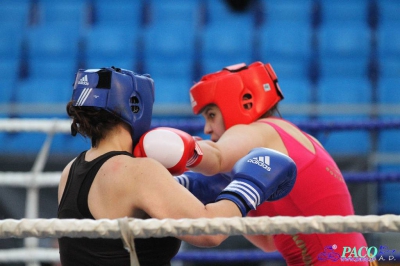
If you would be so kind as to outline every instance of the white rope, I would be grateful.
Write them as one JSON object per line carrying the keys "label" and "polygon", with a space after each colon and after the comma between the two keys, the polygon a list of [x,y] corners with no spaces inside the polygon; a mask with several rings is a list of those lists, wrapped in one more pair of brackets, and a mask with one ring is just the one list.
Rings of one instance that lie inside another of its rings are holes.
{"label": "white rope", "polygon": [[[218,218],[180,219],[149,219],[145,220],[132,218],[128,219],[129,228],[132,232],[133,237],[140,238],[191,235],[210,235],[221,234],[228,235],[281,234],[312,233],[355,232],[365,233],[374,232],[400,232],[400,216],[392,215],[373,215],[361,216],[354,215],[350,216],[330,216],[292,217],[279,216],[275,217]],[[0,221],[0,238],[16,238],[33,237],[44,238],[75,237],[102,238],[121,238],[121,229],[117,220],[100,219],[96,220],[85,219],[81,220],[73,219],[24,219],[18,220],[6,219]]]}
{"label": "white rope", "polygon": [[0,262],[22,262],[20,261],[31,262],[29,261],[36,262],[38,261],[43,262],[59,262],[60,260],[59,250],[55,248],[15,248],[11,249],[0,250]]}
{"label": "white rope", "polygon": [[0,172],[0,186],[24,187],[30,187],[33,181],[33,178],[35,178],[35,186],[39,187],[57,187],[61,176],[61,172],[41,172],[36,178],[33,175],[32,172]]}
{"label": "white rope", "polygon": [[67,119],[0,119],[0,131],[11,132],[18,132],[22,131],[29,132],[43,132],[47,133],[52,131],[62,133],[70,133],[71,120]]}

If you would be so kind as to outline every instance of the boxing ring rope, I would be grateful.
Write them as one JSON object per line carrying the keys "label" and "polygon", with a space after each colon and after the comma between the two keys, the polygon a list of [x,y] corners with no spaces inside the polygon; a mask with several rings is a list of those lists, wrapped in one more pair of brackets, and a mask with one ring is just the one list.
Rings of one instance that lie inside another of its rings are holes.
{"label": "boxing ring rope", "polygon": [[[128,219],[118,220],[77,220],[37,219],[38,209],[38,198],[39,188],[57,186],[61,172],[43,172],[54,133],[70,133],[70,120],[64,119],[0,119],[0,131],[11,132],[39,132],[46,133],[47,137],[40,151],[30,172],[0,172],[0,186],[27,187],[26,214],[26,219],[18,220],[7,219],[0,221],[0,238],[25,238],[25,248],[18,249],[0,250],[0,261],[26,261],[31,266],[38,265],[37,261],[59,262],[58,249],[39,248],[37,238],[65,236],[69,233],[71,237],[84,236],[90,237],[99,233],[101,237],[119,238],[124,237],[121,227],[129,228],[132,237],[171,236],[186,234],[215,234],[220,233],[232,235],[251,234],[268,234],[301,232],[305,233],[354,232],[399,232],[400,217],[392,215],[370,216],[294,217],[224,218],[215,219],[147,220]],[[296,124],[304,130],[332,131],[349,130],[371,130],[394,129],[400,128],[400,119],[383,121],[379,120],[373,120],[354,122],[328,122],[322,121],[300,122]],[[200,259],[204,261],[204,253],[212,259],[230,258],[260,260],[265,259],[280,260],[281,256],[276,253],[270,253],[246,251],[232,253],[227,252],[203,251]],[[344,173],[345,182],[375,182],[400,181],[400,173],[389,173],[367,172],[365,173]],[[187,131],[201,131],[203,127],[203,121],[192,119],[153,119],[152,127],[164,126],[173,127]],[[186,260],[195,259],[198,252],[185,251],[177,254],[175,259]]]}
{"label": "boxing ring rope", "polygon": [[[330,121],[300,121],[295,123],[303,130],[333,131],[350,130],[371,130],[394,129],[400,129],[400,119],[389,119],[385,120],[371,119],[372,120],[350,121],[344,121],[340,122]],[[69,119],[16,119],[0,119],[0,131],[9,132],[37,132],[48,133],[52,131],[56,133],[70,133],[70,125],[71,123]],[[160,118],[158,119],[153,119],[152,128],[161,126],[174,127],[186,131],[202,131],[204,126],[204,121],[197,119],[164,119]]]}
{"label": "boxing ring rope", "polygon": [[[341,232],[345,233],[356,232],[364,233],[377,232],[400,232],[400,216],[394,215],[385,215],[379,216],[373,215],[361,216],[354,215],[350,216],[330,216],[292,217],[250,217],[218,218],[180,219],[144,219],[124,218],[112,220],[106,219],[95,220],[85,219],[81,220],[71,219],[23,219],[19,220],[7,219],[0,221],[0,238],[24,238],[29,237],[44,238],[75,237],[100,238],[111,238],[115,239],[122,238],[140,238],[174,236],[191,235],[212,235],[219,234],[230,235],[291,234],[301,233],[305,234],[316,233],[326,233]],[[21,255],[13,249],[10,253],[0,252],[0,259],[12,260],[12,255]],[[34,253],[37,258],[48,260],[55,254],[41,255]],[[42,252],[51,250],[38,249]],[[126,237],[129,233],[133,237]],[[124,229],[124,225],[128,230]]]}

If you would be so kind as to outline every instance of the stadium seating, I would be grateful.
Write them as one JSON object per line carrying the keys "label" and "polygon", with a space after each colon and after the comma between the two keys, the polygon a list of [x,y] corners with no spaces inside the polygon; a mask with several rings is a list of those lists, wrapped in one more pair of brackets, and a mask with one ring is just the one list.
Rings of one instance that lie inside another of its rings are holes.
{"label": "stadium seating", "polygon": [[5,36],[0,43],[0,73],[2,73],[0,76],[0,103],[6,103],[11,100],[11,90],[12,86],[16,83],[19,77],[20,73],[20,68],[22,48],[22,41],[23,33],[19,31],[14,29],[11,25],[0,25],[0,36]]}
{"label": "stadium seating", "polygon": [[21,56],[22,48],[23,33],[17,30],[10,25],[0,25],[0,35],[3,36],[2,40],[0,43],[0,58],[5,59],[12,59],[19,60]]}
{"label": "stadium seating", "polygon": [[93,0],[93,25],[112,25],[116,27],[132,28],[136,33],[136,28],[142,24],[143,16],[143,5],[142,0],[133,0],[135,1],[127,0],[110,1],[98,0]]}
{"label": "stadium seating", "polygon": [[230,23],[228,24],[210,24],[205,27],[201,35],[201,53],[202,74],[214,72],[219,70],[228,65],[240,63],[251,63],[254,58],[254,34],[253,27],[247,23],[247,25]]}
{"label": "stadium seating", "polygon": [[398,14],[400,13],[400,2],[395,0],[379,0],[377,1],[376,1],[378,12],[378,23],[381,24],[399,23],[399,18]]}
{"label": "stadium seating", "polygon": [[[364,112],[355,110],[357,104],[361,105],[370,103],[372,99],[372,91],[370,81],[366,78],[355,77],[341,78],[332,77],[328,78],[323,78],[318,82],[317,93],[317,103],[336,108],[330,111],[330,115],[322,113],[317,117],[323,121],[352,122],[362,121],[369,118]],[[349,131],[342,131],[330,132],[328,136],[324,133],[319,133],[319,138],[327,150],[333,154],[351,155],[362,154],[366,154],[371,148],[371,143],[368,131],[362,130],[353,130]],[[347,110],[343,107],[334,107],[335,104],[347,104]]]}
{"label": "stadium seating", "polygon": [[344,0],[334,0],[336,1],[328,0],[320,0],[321,16],[322,24],[329,24],[331,23],[336,24],[337,22],[348,23],[365,24],[367,27],[368,15],[369,1],[361,0],[350,0],[352,1]]}
{"label": "stadium seating", "polygon": [[83,37],[84,50],[83,55],[85,68],[92,68],[109,67],[113,66],[132,70],[136,69],[137,59],[138,45],[136,37],[136,33],[135,29],[129,30],[125,27],[121,27],[114,25],[107,25],[95,25],[90,29],[87,30]]}
{"label": "stadium seating", "polygon": [[70,28],[67,30],[75,32],[73,34],[78,34],[89,24],[90,14],[89,5],[89,1],[83,0],[58,1],[42,0],[38,0],[38,25],[45,25],[60,26],[64,28],[66,27]]}
{"label": "stadium seating", "polygon": [[[194,79],[194,71],[196,56],[195,52],[196,40],[196,36],[190,25],[182,23],[171,23],[160,25],[152,25],[147,28],[143,35],[144,44],[143,52],[144,72],[149,73],[155,81],[156,91],[156,103],[188,103],[188,90]],[[181,96],[182,93],[185,97]],[[174,33],[179,32],[179,34]]]}
{"label": "stadium seating", "polygon": [[379,66],[379,76],[384,78],[391,77],[400,77],[400,37],[398,33],[398,27],[400,27],[400,20],[396,23],[388,23],[384,22],[379,25],[379,29],[376,35],[377,49],[377,58]]}
{"label": "stadium seating", "polygon": [[300,24],[298,25],[306,24],[310,27],[312,21],[314,1],[310,0],[296,1],[298,0],[282,0],[278,1],[268,0],[261,0],[261,10],[263,18],[263,24],[273,23],[290,22],[294,22]]}
{"label": "stadium seating", "polygon": [[62,78],[66,76],[71,77],[75,72],[78,66],[79,40],[79,35],[76,35],[74,31],[69,31],[69,26],[62,27],[59,25],[42,25],[32,29],[26,34],[26,38],[28,73],[29,77],[38,78]]}
{"label": "stadium seating", "polygon": [[29,25],[30,21],[31,1],[29,0],[2,0],[0,6],[0,26],[3,27],[7,25],[12,26],[15,31],[24,31]]}
{"label": "stadium seating", "polygon": [[[16,79],[14,78],[3,78],[1,79],[0,80],[0,88],[1,86],[0,93],[0,105],[3,104],[8,104],[12,102],[13,90],[12,88],[14,88],[16,83]],[[8,116],[6,113],[1,113],[0,111],[0,117],[3,118],[4,118]],[[1,70],[3,70],[3,66],[1,61],[0,63],[0,71],[2,71],[2,73],[6,73]],[[10,67],[7,64],[6,68]]]}
{"label": "stadium seating", "polygon": [[[399,198],[400,182],[383,182],[378,185],[378,215],[391,214],[400,215],[400,210],[398,202],[399,202]],[[383,173],[398,173],[400,170],[400,166],[397,164],[388,165],[380,166],[378,170]]]}
{"label": "stadium seating", "polygon": [[[298,77],[281,79],[279,74],[276,72],[278,76],[278,82],[283,93],[284,99],[279,105],[282,116],[287,119],[294,123],[309,120],[309,115],[305,112],[308,110],[301,110],[301,106],[305,107],[312,102],[312,98],[313,86],[308,78],[302,77]],[[288,109],[288,112],[283,111]]]}
{"label": "stadium seating", "polygon": [[189,0],[191,1],[183,0],[151,0],[146,2],[148,6],[147,12],[148,16],[146,23],[146,25],[160,25],[171,23],[175,24],[177,23],[181,23],[186,25],[186,27],[190,28],[194,31],[204,23],[204,12],[203,12],[201,0]]}
{"label": "stadium seating", "polygon": [[369,28],[363,23],[356,23],[350,24],[337,22],[339,23],[322,25],[317,34],[318,38],[320,72],[321,78],[328,77],[364,77],[368,76],[368,65],[370,61],[372,48],[371,43],[371,33]]}
{"label": "stadium seating", "polygon": [[[35,118],[43,117],[47,118],[58,117],[66,118],[64,112],[64,108],[53,111],[45,107],[47,105],[51,106],[55,104],[65,104],[70,100],[72,93],[72,85],[74,81],[74,74],[63,78],[52,78],[43,76],[30,78],[21,81],[17,84],[15,98],[17,103],[31,105],[31,107],[40,109],[45,114],[35,114],[35,110],[26,114],[20,117]],[[59,113],[61,110],[62,115],[54,115],[55,113]]]}
{"label": "stadium seating", "polygon": [[257,47],[259,47],[258,59],[264,62],[271,62],[281,81],[289,78],[300,78],[309,79],[310,75],[310,66],[313,55],[312,48],[312,30],[310,24],[300,24],[293,22],[276,22],[263,24],[257,31]]}
{"label": "stadium seating", "polygon": [[[400,102],[400,77],[381,77],[378,83],[377,90],[377,95],[378,103],[384,107],[386,105],[386,110],[390,111],[392,107],[397,107]],[[400,156],[400,129],[386,129],[381,131],[380,131],[377,148],[378,153],[390,153],[397,154],[393,156]],[[384,121],[389,121],[393,119],[399,118],[399,117],[389,112],[385,112],[378,117]]]}
{"label": "stadium seating", "polygon": [[[19,101],[23,103],[48,101],[63,102],[70,97],[57,95],[37,93],[26,98],[30,86],[36,91],[51,90],[52,86],[70,86],[72,77],[78,67],[95,68],[114,65],[120,67],[150,73],[154,79],[157,92],[155,104],[167,104],[188,103],[187,90],[201,75],[219,70],[225,66],[242,62],[264,61],[272,63],[286,97],[281,106],[312,103],[315,99],[322,104],[349,103],[368,103],[372,101],[372,89],[368,79],[369,63],[375,52],[379,68],[376,95],[380,104],[385,94],[393,100],[392,93],[382,91],[387,87],[389,92],[396,91],[396,77],[400,77],[400,41],[397,33],[400,23],[398,16],[400,5],[399,1],[387,0],[372,1],[376,4],[377,28],[372,30],[368,24],[371,8],[371,1],[361,0],[303,0],[261,0],[256,6],[252,4],[247,10],[236,12],[223,0],[136,0],[120,0],[116,1],[86,0],[55,1],[51,0],[3,0],[0,5],[0,35],[7,36],[0,44],[0,71],[9,73],[0,77],[0,83],[5,85],[0,89],[1,102]],[[311,23],[320,10],[321,22],[317,27]],[[322,119],[338,119],[343,117],[321,115]],[[261,12],[262,24],[257,24],[256,17]],[[315,85],[311,79],[315,73],[319,73]],[[355,101],[361,93],[352,91],[362,91],[362,102]],[[383,131],[381,146],[387,139]],[[16,87],[12,93],[4,87]],[[290,118],[309,119],[302,115]],[[336,132],[345,135],[352,132]],[[333,140],[329,137],[328,148]],[[317,58],[318,68],[313,64]],[[366,117],[352,117],[357,120]],[[384,144],[390,147],[394,144]]]}

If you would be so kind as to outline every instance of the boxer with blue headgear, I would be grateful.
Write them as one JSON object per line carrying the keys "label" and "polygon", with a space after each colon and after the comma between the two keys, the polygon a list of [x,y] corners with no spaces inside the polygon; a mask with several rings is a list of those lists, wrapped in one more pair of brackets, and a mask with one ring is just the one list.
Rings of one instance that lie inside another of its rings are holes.
{"label": "boxer with blue headgear", "polygon": [[81,69],[77,72],[73,88],[72,103],[73,106],[95,107],[103,109],[115,115],[125,122],[131,127],[131,131],[133,143],[135,145],[143,133],[149,130],[151,122],[154,99],[154,84],[149,75],[140,75],[128,70],[111,67],[112,68],[90,69]]}

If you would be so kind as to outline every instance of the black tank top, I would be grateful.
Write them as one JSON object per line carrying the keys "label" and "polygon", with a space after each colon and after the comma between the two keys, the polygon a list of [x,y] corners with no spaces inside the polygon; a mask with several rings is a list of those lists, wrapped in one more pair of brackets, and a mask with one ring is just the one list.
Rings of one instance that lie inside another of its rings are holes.
{"label": "black tank top", "polygon": [[[116,151],[107,153],[89,162],[85,161],[86,151],[79,155],[73,163],[71,167],[66,185],[58,210],[58,219],[94,219],[89,209],[87,200],[89,191],[92,183],[100,167],[110,158],[117,155],[125,155],[133,157],[130,153]],[[66,266],[91,265],[96,266],[130,266],[130,257],[128,251],[123,247],[123,243],[121,239],[114,239],[100,238],[96,239],[88,238],[74,238],[65,237],[58,239],[59,245],[61,265]],[[139,262],[141,266],[151,265],[158,266],[166,266],[170,265],[170,261],[177,253],[180,247],[181,242],[179,239],[171,237],[163,238],[151,238],[135,239],[135,247]]]}

